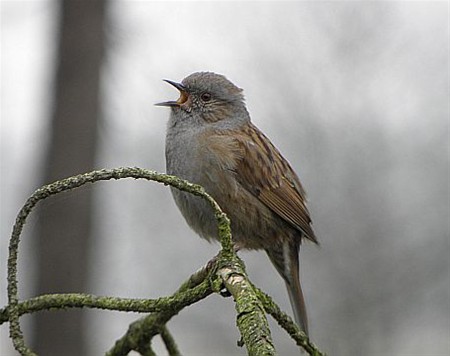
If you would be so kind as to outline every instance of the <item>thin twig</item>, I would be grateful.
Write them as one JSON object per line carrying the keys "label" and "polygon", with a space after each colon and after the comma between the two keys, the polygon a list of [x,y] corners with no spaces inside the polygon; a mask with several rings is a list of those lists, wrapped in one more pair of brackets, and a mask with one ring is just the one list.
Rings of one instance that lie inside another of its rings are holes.
{"label": "thin twig", "polygon": [[209,295],[213,293],[213,291],[208,280],[204,280],[201,284],[185,292],[191,294],[191,298],[184,303],[164,310],[157,313],[153,313],[132,323],[129,328],[126,334],[117,341],[112,349],[105,354],[108,356],[124,356],[133,350],[140,352],[145,349],[150,344],[152,337],[160,333],[162,329],[170,319],[185,307],[205,298]]}
{"label": "thin twig", "polygon": [[303,348],[309,355],[318,356],[326,356],[318,349],[315,344],[310,341],[308,337],[293,321],[288,315],[283,312],[273,300],[272,298],[258,288],[254,287],[258,295],[259,300],[261,301],[267,313],[271,315],[284,330],[290,335],[297,345]]}
{"label": "thin twig", "polygon": [[[146,345],[150,345],[152,338],[156,335],[161,332],[166,323],[184,307],[178,308],[170,308],[162,312],[151,314],[132,323],[125,334],[121,338],[117,340],[115,344],[106,354],[108,356],[124,356],[133,350],[142,352]],[[213,293],[214,291],[211,287],[210,277],[213,273],[218,256],[216,256],[203,267],[190,276],[178,289],[175,293],[186,293],[200,287],[205,288],[204,295],[199,294],[199,300],[204,298]]]}
{"label": "thin twig", "polygon": [[178,349],[177,345],[173,337],[169,331],[168,330],[166,326],[164,326],[161,331],[160,334],[168,352],[169,356],[180,356],[181,354]]}

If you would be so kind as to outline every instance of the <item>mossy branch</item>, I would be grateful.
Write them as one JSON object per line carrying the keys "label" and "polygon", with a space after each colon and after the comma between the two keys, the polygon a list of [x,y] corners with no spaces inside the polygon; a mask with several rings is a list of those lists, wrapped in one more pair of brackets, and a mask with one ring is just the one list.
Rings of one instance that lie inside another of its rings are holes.
{"label": "mossy branch", "polygon": [[187,288],[183,290],[179,290],[174,294],[191,292],[192,297],[185,301],[188,303],[182,304],[176,304],[159,312],[153,313],[134,322],[130,325],[126,334],[116,342],[113,348],[105,354],[108,356],[128,355],[130,351],[134,350],[144,355],[148,352],[148,347],[150,346],[152,338],[157,335],[163,333],[167,323],[170,319],[185,307],[194,303],[204,298],[213,293],[209,280],[205,279],[198,285],[191,288]]}
{"label": "mossy branch", "polygon": [[[99,170],[67,178],[42,187],[33,193],[18,213],[9,244],[8,271],[8,305],[0,311],[0,324],[10,321],[10,336],[17,351],[23,355],[35,355],[26,345],[20,326],[19,317],[24,314],[43,310],[87,307],[121,311],[146,312],[151,314],[131,324],[128,331],[107,354],[112,355],[125,355],[133,349],[144,355],[153,355],[150,342],[153,336],[160,334],[170,355],[180,355],[174,340],[166,328],[166,323],[183,308],[204,298],[213,293],[218,292],[225,286],[235,299],[237,314],[237,323],[244,343],[250,355],[275,355],[264,309],[275,311],[279,307],[268,309],[267,300],[261,297],[260,292],[248,280],[243,263],[236,254],[233,248],[229,219],[210,195],[201,187],[176,177],[139,168],[118,168]],[[220,253],[203,268],[192,275],[173,295],[153,300],[149,299],[131,299],[95,296],[83,294],[59,294],[45,295],[19,302],[18,291],[17,270],[18,248],[22,231],[28,217],[37,203],[53,195],[80,187],[88,183],[122,178],[130,178],[151,180],[168,185],[203,198],[212,206],[218,223],[219,234],[222,247]],[[293,338],[311,354],[318,354],[305,343],[306,336],[302,334],[296,338],[294,331]],[[287,327],[292,327],[292,321],[287,323]]]}
{"label": "mossy branch", "polygon": [[304,349],[309,355],[318,356],[324,356],[325,354],[320,351],[315,344],[311,342],[306,334],[299,328],[297,324],[293,322],[292,318],[283,312],[270,296],[265,293],[256,287],[254,287],[259,300],[260,300],[266,312],[271,315],[284,330],[290,335],[292,339],[296,341],[296,344]]}
{"label": "mossy branch", "polygon": [[272,342],[270,330],[263,306],[257,295],[253,286],[248,279],[243,262],[235,255],[230,259],[224,260],[222,265],[219,266],[218,273],[224,285],[234,298],[237,315],[237,325],[241,334],[243,343],[246,345],[249,355],[276,355],[275,348]]}

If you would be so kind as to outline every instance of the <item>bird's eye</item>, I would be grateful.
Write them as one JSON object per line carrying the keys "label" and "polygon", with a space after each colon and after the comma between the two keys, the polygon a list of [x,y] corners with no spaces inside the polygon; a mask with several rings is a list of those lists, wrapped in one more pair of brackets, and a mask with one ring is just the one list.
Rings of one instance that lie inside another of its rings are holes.
{"label": "bird's eye", "polygon": [[202,101],[206,102],[211,100],[211,94],[207,92],[205,92],[201,94],[201,97]]}

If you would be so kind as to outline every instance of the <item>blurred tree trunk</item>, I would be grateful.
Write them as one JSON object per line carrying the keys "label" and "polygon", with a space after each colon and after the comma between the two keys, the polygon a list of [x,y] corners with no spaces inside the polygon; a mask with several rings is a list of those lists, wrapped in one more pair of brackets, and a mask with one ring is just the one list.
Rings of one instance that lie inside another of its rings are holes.
{"label": "blurred tree trunk", "polygon": [[[59,39],[56,62],[55,89],[49,147],[44,168],[44,184],[66,177],[91,170],[95,163],[97,140],[97,130],[100,113],[99,79],[104,50],[104,27],[106,0],[84,1],[67,0],[59,2]],[[40,212],[39,224],[37,228],[38,261],[37,294],[57,292],[85,292],[87,283],[87,271],[90,242],[92,201],[92,189],[88,188],[44,205]],[[37,314],[35,319],[34,348],[40,355],[85,355],[83,313],[80,309],[62,312],[46,312]]]}

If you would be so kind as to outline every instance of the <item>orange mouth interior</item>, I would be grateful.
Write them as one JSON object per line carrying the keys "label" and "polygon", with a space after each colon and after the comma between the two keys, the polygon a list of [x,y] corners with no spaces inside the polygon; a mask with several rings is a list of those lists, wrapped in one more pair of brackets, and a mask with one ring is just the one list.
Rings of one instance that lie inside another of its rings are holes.
{"label": "orange mouth interior", "polygon": [[180,96],[178,100],[177,101],[178,104],[181,105],[185,103],[188,99],[188,94],[184,91],[180,91]]}

